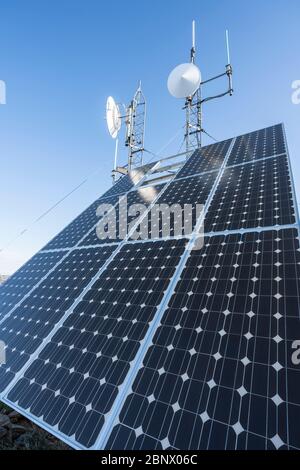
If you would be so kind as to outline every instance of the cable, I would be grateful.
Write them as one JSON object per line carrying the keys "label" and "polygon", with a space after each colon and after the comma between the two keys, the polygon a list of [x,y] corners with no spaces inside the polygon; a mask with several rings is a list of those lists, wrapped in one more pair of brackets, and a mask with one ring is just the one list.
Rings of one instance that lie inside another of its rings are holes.
{"label": "cable", "polygon": [[16,236],[8,242],[5,246],[0,249],[0,253],[2,253],[13,244],[26,233],[36,224],[42,220],[44,218],[63,202],[80,188],[85,184],[94,176],[98,173],[99,173],[102,168],[98,168],[97,170],[91,173],[80,183],[64,196],[48,209],[44,212],[37,218],[27,227],[24,229]]}
{"label": "cable", "polygon": [[[102,168],[100,168],[95,171],[91,173],[82,181],[77,185],[73,189],[60,199],[53,205],[44,212],[38,217],[27,227],[20,232],[5,245],[0,249],[0,253],[2,253],[13,244],[29,231],[30,231],[33,226],[38,223],[43,219],[55,209],[63,202],[73,194],[85,184],[94,176],[99,173]],[[156,158],[160,158],[159,154],[164,150],[177,138],[178,134],[182,131],[182,127],[181,127],[172,138],[156,153],[150,151],[145,149],[145,153],[146,152],[150,154],[154,156],[148,163],[152,162]]]}
{"label": "cable", "polygon": [[[91,173],[82,181],[69,192],[48,209],[44,212],[32,222],[29,226],[24,229],[12,239],[3,247],[0,249],[0,253],[2,253],[13,244],[26,233],[31,230],[32,227],[43,219],[55,209],[63,202],[73,194],[85,184],[94,176],[99,173],[102,168],[100,168]],[[160,149],[160,150],[155,153],[149,150],[144,149],[145,152],[150,154],[154,157],[148,161],[148,163],[152,162],[156,158],[160,159],[160,154],[170,145],[171,145],[181,132],[185,125],[180,127],[177,131]],[[179,154],[186,139],[185,136],[182,142],[177,153]],[[203,130],[204,133],[217,142],[217,140],[205,131]]]}
{"label": "cable", "polygon": [[160,154],[175,140],[182,131],[182,129],[186,126],[181,126],[174,135],[170,138],[168,142],[161,147],[160,150],[155,153],[147,149],[144,149],[145,152],[151,154],[153,157],[153,158],[148,161],[147,163],[153,162],[154,156],[156,158],[160,159],[161,157],[161,155]]}
{"label": "cable", "polygon": [[172,142],[173,144],[173,142],[182,131],[182,130],[185,126],[186,125],[182,126],[181,126],[173,137],[157,152],[158,155],[162,153]]}
{"label": "cable", "polygon": [[186,140],[186,137],[184,137],[178,150],[177,153],[180,153],[183,146]]}
{"label": "cable", "polygon": [[202,130],[203,134],[204,133],[210,138],[216,142],[218,142],[220,141],[216,139],[206,131],[203,129]]}

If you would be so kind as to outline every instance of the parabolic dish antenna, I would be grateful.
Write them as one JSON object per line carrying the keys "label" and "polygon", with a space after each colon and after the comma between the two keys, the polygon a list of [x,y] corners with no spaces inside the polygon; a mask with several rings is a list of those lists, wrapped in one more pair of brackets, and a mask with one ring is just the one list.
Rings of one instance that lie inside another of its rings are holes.
{"label": "parabolic dish antenna", "polygon": [[178,66],[170,73],[168,80],[168,89],[171,95],[177,98],[185,98],[194,94],[199,87],[201,83],[201,73],[198,67],[192,63],[186,63]]}
{"label": "parabolic dish antenna", "polygon": [[119,108],[116,103],[114,99],[110,96],[107,100],[106,107],[106,118],[109,134],[110,132],[111,137],[115,139],[116,138],[121,127],[121,118]]}

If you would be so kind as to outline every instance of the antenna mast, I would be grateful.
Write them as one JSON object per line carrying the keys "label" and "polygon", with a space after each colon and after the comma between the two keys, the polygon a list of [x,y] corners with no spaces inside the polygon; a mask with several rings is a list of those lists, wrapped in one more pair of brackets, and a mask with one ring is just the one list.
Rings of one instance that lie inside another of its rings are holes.
{"label": "antenna mast", "polygon": [[128,157],[128,167],[129,171],[143,164],[143,157],[144,145],[145,129],[146,107],[146,101],[141,88],[141,81],[133,99],[127,109],[126,116],[126,136],[125,145],[129,148]]}
{"label": "antenna mast", "polygon": [[[195,64],[196,54],[195,25],[195,21],[192,22],[192,47],[190,53],[190,64],[183,64],[175,68],[171,73],[168,80],[168,87],[171,94],[177,98],[185,98],[185,105],[183,109],[186,111],[186,124],[185,129],[186,150],[187,158],[196,149],[201,148],[202,142],[202,133],[207,133],[203,127],[203,119],[202,108],[204,103],[229,95],[232,96],[233,90],[232,76],[233,72],[230,60],[229,38],[228,31],[226,31],[227,64],[225,68],[225,72],[204,81],[202,80],[200,71]],[[203,98],[203,86],[208,83],[226,76],[228,77],[228,90],[218,95]],[[196,73],[195,68],[198,72],[200,79],[196,87],[194,87]],[[185,89],[189,91],[183,95]]]}
{"label": "antenna mast", "polygon": [[[186,148],[187,158],[196,149],[201,147],[202,125],[202,115],[201,92],[201,82],[199,87],[194,94],[186,98],[186,100],[184,109],[186,110],[186,134],[185,132]],[[190,53],[190,62],[195,65],[196,53],[196,33],[195,20],[192,23],[192,47]]]}
{"label": "antenna mast", "polygon": [[[124,106],[125,110],[124,116],[121,116],[118,104],[115,101],[111,96],[107,98],[106,111],[106,119],[109,133],[114,140],[116,138],[114,164],[112,174],[113,183],[116,182],[118,174],[125,175],[130,171],[135,168],[143,165],[144,140],[145,134],[146,102],[141,86],[141,81],[137,90],[128,107]],[[117,166],[118,144],[118,134],[123,121],[125,122],[126,128],[125,146],[128,147],[128,161],[127,165],[121,166]]]}

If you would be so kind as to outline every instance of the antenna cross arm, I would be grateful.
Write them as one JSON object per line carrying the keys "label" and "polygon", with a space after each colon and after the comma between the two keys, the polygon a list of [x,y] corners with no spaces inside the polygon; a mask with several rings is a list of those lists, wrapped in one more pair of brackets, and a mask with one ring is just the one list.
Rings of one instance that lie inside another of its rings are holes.
{"label": "antenna cross arm", "polygon": [[232,95],[233,91],[233,89],[231,89],[221,94],[206,98],[202,100],[201,99],[201,104],[205,103],[212,100],[221,98],[229,94]]}
{"label": "antenna cross arm", "polygon": [[223,77],[227,75],[228,74],[227,71],[223,73],[211,78],[201,82],[201,86],[213,81]]}

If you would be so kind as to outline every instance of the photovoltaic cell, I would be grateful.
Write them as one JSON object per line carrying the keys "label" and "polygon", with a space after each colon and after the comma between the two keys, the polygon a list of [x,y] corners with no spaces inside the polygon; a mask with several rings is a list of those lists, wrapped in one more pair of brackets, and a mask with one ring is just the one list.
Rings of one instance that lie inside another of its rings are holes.
{"label": "photovoltaic cell", "polygon": [[97,274],[100,268],[113,252],[116,247],[108,247],[85,250],[74,250],[50,273],[13,312],[0,325],[0,337],[6,346],[6,364],[0,364],[0,395],[15,376],[30,359],[46,337],[50,334],[53,329],[93,277]]}
{"label": "photovoltaic cell", "polygon": [[207,146],[195,151],[184,166],[177,174],[176,179],[189,176],[211,171],[219,169],[222,165],[231,143],[231,140],[227,140],[222,142],[221,142]]}
{"label": "photovoltaic cell", "polygon": [[205,232],[252,228],[290,224],[295,224],[295,217],[293,205],[291,182],[289,174],[287,156],[282,156],[226,169],[219,184],[205,221]]}
{"label": "photovoltaic cell", "polygon": [[298,393],[300,382],[300,371],[292,362],[292,341],[300,336],[299,308],[300,304],[300,259],[298,233],[296,229],[258,233],[240,234],[207,238],[202,250],[192,252],[172,298],[136,378],[119,416],[120,424],[116,425],[107,444],[107,449],[253,449],[300,448],[300,439],[297,420],[300,412],[300,398]]}
{"label": "photovoltaic cell", "polygon": [[65,252],[54,252],[50,253],[39,253],[30,260],[18,271],[6,281],[4,285],[0,286],[0,322],[7,313],[14,308],[14,306],[20,302],[24,296],[28,294],[33,287],[55,266],[65,254]]}
{"label": "photovoltaic cell", "polygon": [[285,144],[284,137],[283,128],[281,124],[274,126],[244,135],[237,138],[228,161],[228,166],[249,162],[250,161],[283,154],[287,151]]}
{"label": "photovoltaic cell", "polygon": [[57,426],[57,430],[86,447],[92,447],[104,423],[104,419],[110,412],[118,393],[118,388],[124,380],[152,321],[185,247],[185,240],[125,245],[94,284],[44,349],[7,396],[10,400],[51,426]]}

